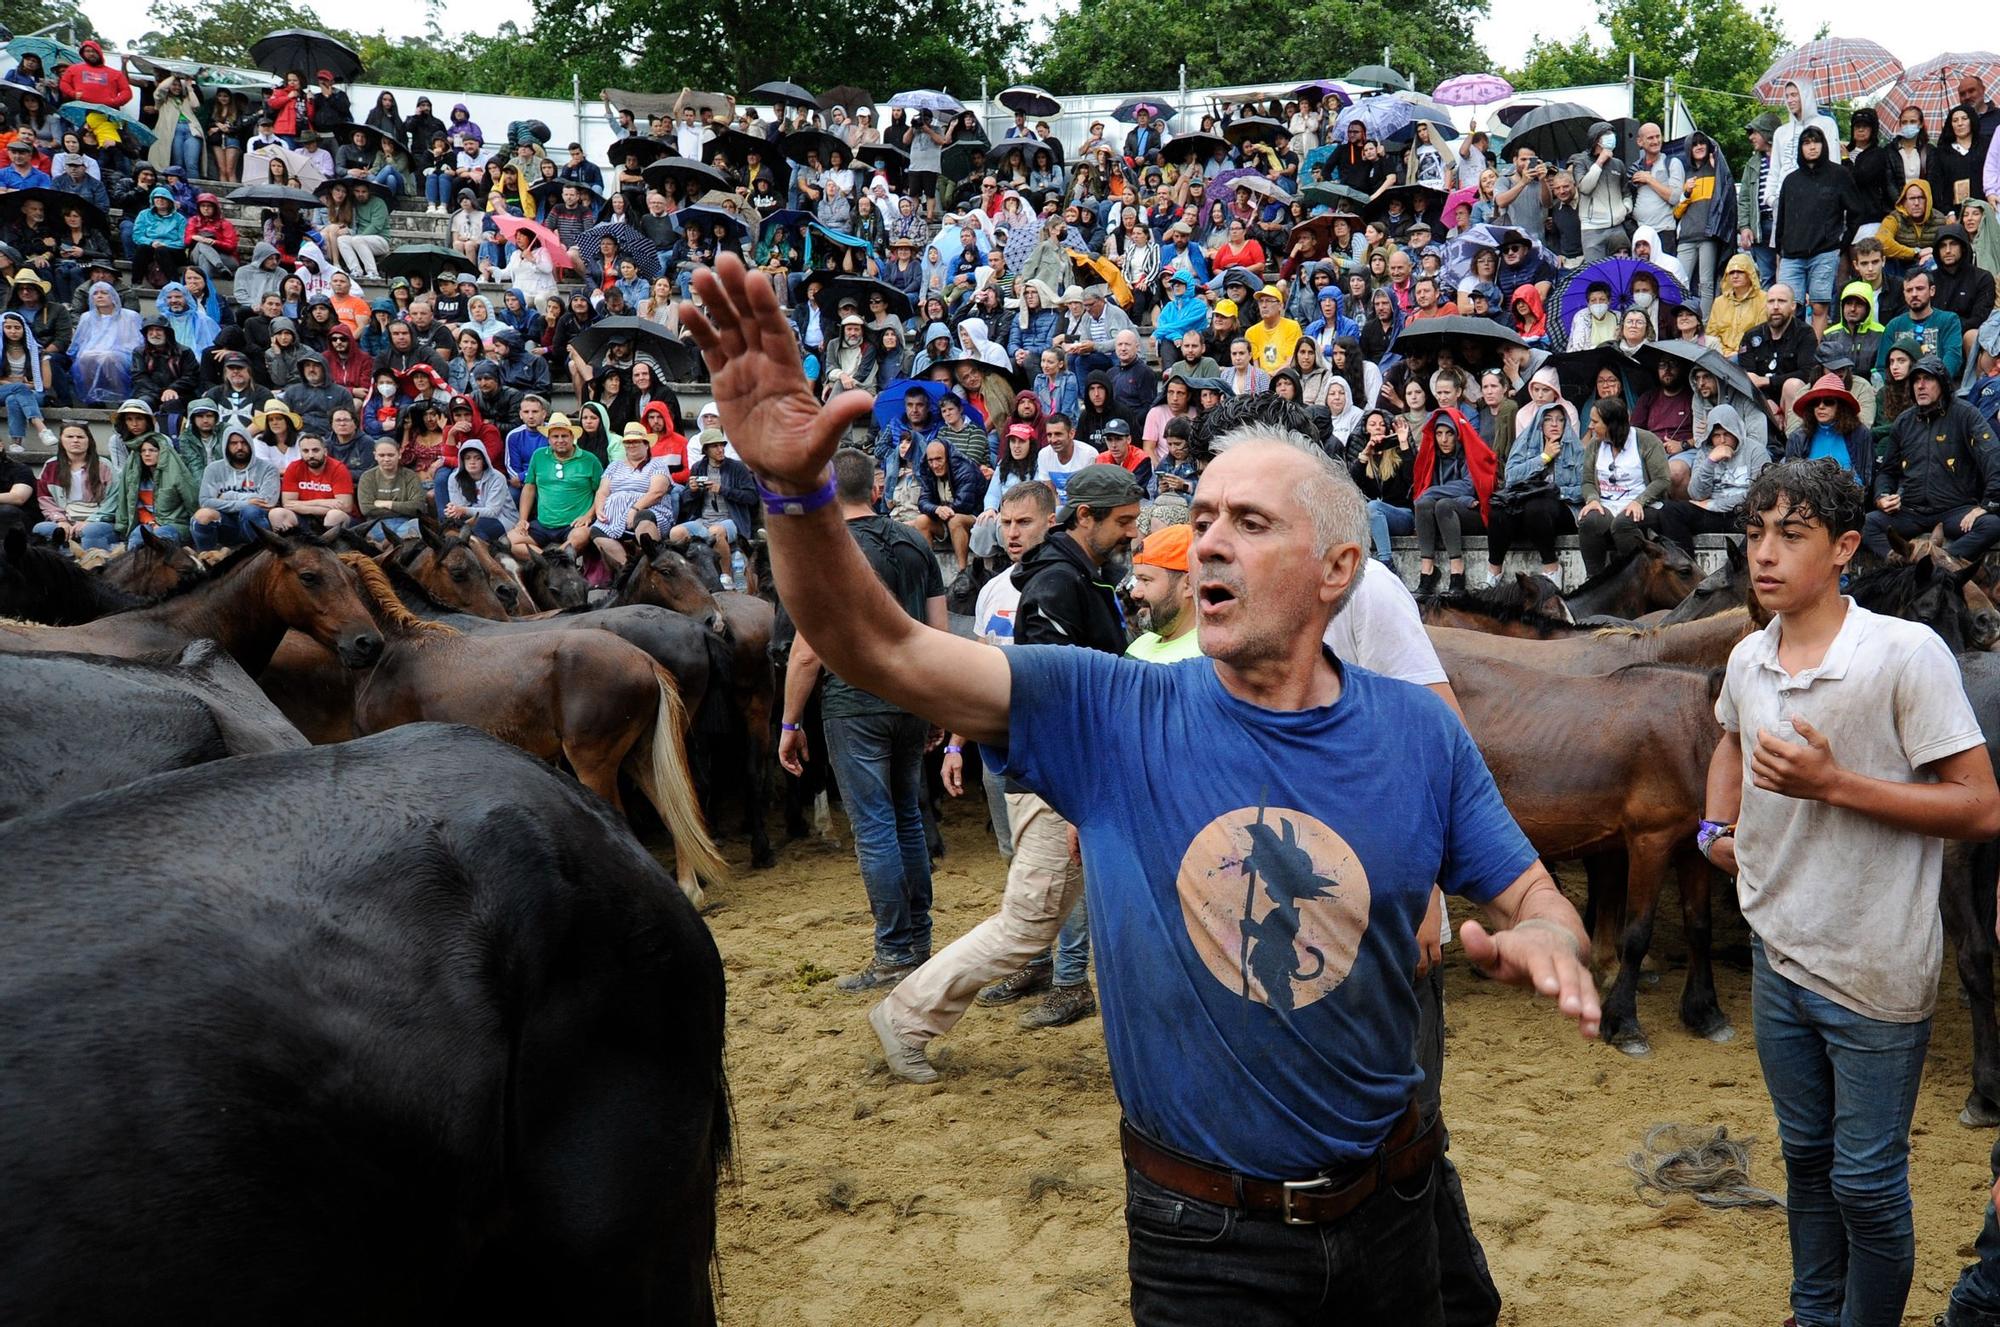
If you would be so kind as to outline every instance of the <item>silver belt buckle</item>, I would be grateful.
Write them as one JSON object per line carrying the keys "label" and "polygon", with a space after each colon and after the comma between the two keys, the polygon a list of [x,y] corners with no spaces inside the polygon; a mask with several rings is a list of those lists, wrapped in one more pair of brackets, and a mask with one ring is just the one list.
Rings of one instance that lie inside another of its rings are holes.
{"label": "silver belt buckle", "polygon": [[1295,1194],[1329,1186],[1333,1181],[1328,1177],[1323,1176],[1314,1179],[1301,1181],[1282,1181],[1281,1213],[1285,1224],[1300,1226],[1318,1223],[1293,1216],[1293,1199]]}

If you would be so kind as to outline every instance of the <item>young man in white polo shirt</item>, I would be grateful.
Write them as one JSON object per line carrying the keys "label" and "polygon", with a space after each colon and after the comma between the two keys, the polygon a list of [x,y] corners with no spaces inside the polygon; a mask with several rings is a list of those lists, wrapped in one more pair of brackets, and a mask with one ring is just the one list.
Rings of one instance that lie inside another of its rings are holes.
{"label": "young man in white polo shirt", "polygon": [[1840,593],[1840,577],[1859,545],[1866,499],[1851,477],[1828,460],[1771,466],[1754,482],[1742,507],[1755,592],[1775,620],[1734,648],[1715,712],[1725,731],[1712,761],[1700,845],[1716,865],[1737,875],[1741,911],[1754,932],[1753,1010],[1759,1059],[1773,1101],[1787,1172],[1787,1208],[1793,1267],[1790,1302],[1798,1327],[1869,1327],[1900,1323],[1915,1263],[1908,1176],[1908,1135],[1929,1034],[1943,951],[1938,900],[1943,838],[1984,839],[2000,834],[2000,793],[1956,661],[1929,627],[1867,612]]}

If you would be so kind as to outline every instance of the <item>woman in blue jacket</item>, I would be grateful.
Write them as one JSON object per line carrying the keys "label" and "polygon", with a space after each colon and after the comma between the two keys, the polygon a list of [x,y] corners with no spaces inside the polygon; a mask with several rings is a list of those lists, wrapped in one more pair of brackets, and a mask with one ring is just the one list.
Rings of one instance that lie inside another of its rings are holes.
{"label": "woman in blue jacket", "polygon": [[1538,406],[1518,430],[1505,462],[1501,486],[1491,499],[1488,538],[1490,577],[1497,579],[1506,556],[1517,534],[1535,546],[1546,576],[1559,580],[1561,570],[1556,551],[1557,536],[1575,532],[1574,509],[1581,504],[1583,456],[1571,406],[1561,400]]}

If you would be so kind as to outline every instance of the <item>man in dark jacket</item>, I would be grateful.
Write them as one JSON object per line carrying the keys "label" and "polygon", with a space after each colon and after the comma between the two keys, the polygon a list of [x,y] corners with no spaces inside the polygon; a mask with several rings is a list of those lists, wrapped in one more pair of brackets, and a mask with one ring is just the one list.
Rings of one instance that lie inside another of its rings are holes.
{"label": "man in dark jacket", "polygon": [[[521,423],[520,408],[525,394],[505,386],[500,368],[489,359],[476,362],[471,372],[473,387],[472,395],[482,418],[493,423],[504,434]],[[536,394],[543,397],[546,409],[545,392]]]}
{"label": "man in dark jacket", "polygon": [[1915,366],[1912,377],[1913,406],[1896,419],[1891,429],[1886,453],[1876,465],[1871,492],[1875,509],[1867,514],[1862,545],[1885,559],[1890,553],[1889,531],[1916,536],[1942,523],[1950,540],[1946,550],[1955,558],[1976,561],[2000,540],[2000,445],[1988,423],[1976,408],[1952,395],[1954,383],[1941,358],[1927,353]]}
{"label": "man in dark jacket", "polygon": [[[197,391],[198,364],[195,355],[175,339],[170,325],[164,317],[154,314],[142,323],[143,344],[133,352],[131,395],[144,401],[169,420],[177,418],[185,401],[193,399]],[[176,431],[170,421],[166,426],[169,433]]]}
{"label": "man in dark jacket", "polygon": [[1797,156],[1798,167],[1784,178],[1776,212],[1776,247],[1779,255],[1778,281],[1791,287],[1796,297],[1811,304],[1811,320],[1815,334],[1824,328],[1835,298],[1834,285],[1842,251],[1858,225],[1881,218],[1868,215],[1868,204],[1860,196],[1846,167],[1833,159],[1823,131],[1816,125],[1808,125],[1800,134]]}
{"label": "man in dark jacket", "polygon": [[280,398],[302,418],[301,430],[315,433],[324,439],[331,438],[331,413],[337,406],[353,406],[352,392],[331,382],[323,355],[308,347],[301,354],[296,364],[299,379],[280,391]]}
{"label": "man in dark jacket", "polygon": [[1936,306],[1957,316],[1962,330],[1963,355],[1970,359],[1977,332],[1995,308],[1995,278],[1973,262],[1970,238],[1960,224],[1947,224],[1939,229],[1934,245],[1936,261],[1934,302]]}
{"label": "man in dark jacket", "polygon": [[315,72],[316,87],[308,97],[309,120],[312,127],[322,133],[330,133],[354,121],[348,94],[336,86],[332,71],[322,68]]}
{"label": "man in dark jacket", "polygon": [[1772,286],[1766,293],[1767,322],[1746,334],[1739,348],[1738,363],[1764,394],[1771,408],[1781,405],[1787,383],[1804,385],[1816,362],[1818,339],[1813,328],[1798,316],[1793,288],[1782,283]]}
{"label": "man in dark jacket", "polygon": [[546,359],[527,352],[522,334],[510,327],[496,332],[493,339],[496,344],[505,348],[505,354],[498,362],[502,382],[506,387],[518,391],[532,391],[545,394],[550,390],[550,373]]}
{"label": "man in dark jacket", "polygon": [[[706,539],[716,552],[723,589],[736,590],[732,569],[732,548],[746,548],[754,530],[758,496],[754,477],[745,464],[726,455],[727,440],[719,429],[706,429],[692,439],[699,457],[689,468],[689,482],[681,494],[678,521],[668,532],[668,541],[682,545],[693,539]],[[747,583],[754,593],[754,577]]]}

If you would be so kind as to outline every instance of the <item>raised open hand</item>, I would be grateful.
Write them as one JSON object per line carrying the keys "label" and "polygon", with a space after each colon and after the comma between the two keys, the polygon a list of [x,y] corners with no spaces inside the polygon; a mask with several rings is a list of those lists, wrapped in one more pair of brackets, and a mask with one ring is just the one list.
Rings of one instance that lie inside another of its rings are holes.
{"label": "raised open hand", "polygon": [[701,348],[724,429],[745,463],[769,486],[778,491],[808,493],[817,488],[842,435],[853,422],[873,408],[867,392],[846,391],[820,407],[805,377],[795,338],[767,281],[751,278],[739,257],[723,252],[712,267],[698,268],[693,279],[706,307],[705,312],[686,302],[679,307],[682,322]]}

